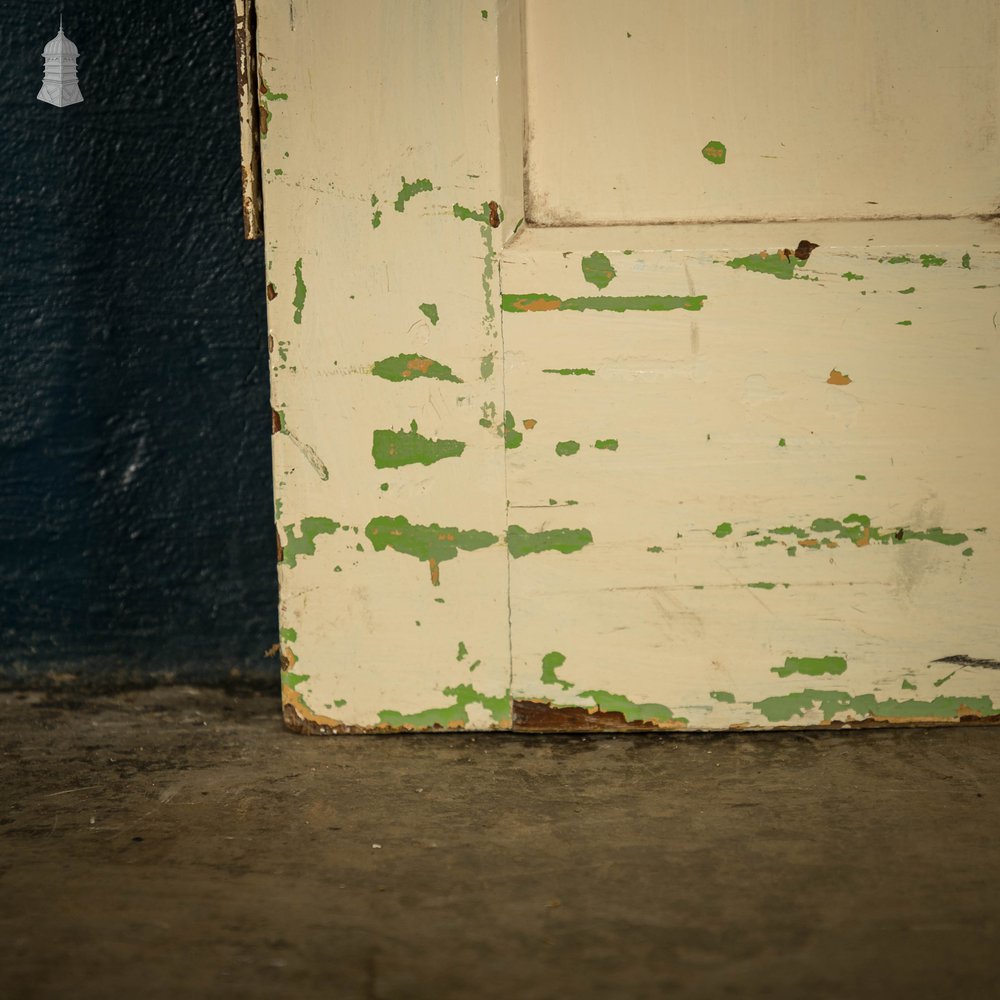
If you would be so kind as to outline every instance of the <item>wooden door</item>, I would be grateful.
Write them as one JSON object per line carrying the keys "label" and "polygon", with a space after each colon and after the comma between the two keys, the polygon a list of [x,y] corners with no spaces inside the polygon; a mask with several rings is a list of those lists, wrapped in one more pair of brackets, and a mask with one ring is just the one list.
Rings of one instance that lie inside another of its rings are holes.
{"label": "wooden door", "polygon": [[990,3],[785,3],[534,0],[474,4],[257,0],[260,133],[273,380],[275,477],[286,719],[293,728],[321,732],[409,729],[704,729],[974,721],[997,716],[1000,699],[999,392],[1000,247],[996,222],[997,7]]}

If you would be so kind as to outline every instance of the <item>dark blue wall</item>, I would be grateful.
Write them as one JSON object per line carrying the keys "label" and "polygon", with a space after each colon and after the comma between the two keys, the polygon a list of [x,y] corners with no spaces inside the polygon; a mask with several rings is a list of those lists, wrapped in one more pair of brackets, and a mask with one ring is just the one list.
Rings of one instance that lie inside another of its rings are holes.
{"label": "dark blue wall", "polygon": [[[242,239],[239,144],[232,11],[228,0],[41,0],[0,0],[0,322],[4,352],[0,372],[0,683],[35,681],[66,671],[88,681],[164,676],[210,681],[238,672],[257,679],[277,673],[275,661],[264,656],[277,634],[262,244]],[[58,109],[35,99],[42,80],[42,47],[57,31],[61,8],[66,34],[78,47],[82,104]]]}

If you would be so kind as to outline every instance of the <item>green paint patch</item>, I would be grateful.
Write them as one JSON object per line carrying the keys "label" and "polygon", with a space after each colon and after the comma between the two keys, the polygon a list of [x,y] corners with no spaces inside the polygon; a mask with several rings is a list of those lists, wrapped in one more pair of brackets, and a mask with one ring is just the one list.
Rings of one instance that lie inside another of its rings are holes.
{"label": "green paint patch", "polygon": [[899,325],[908,326],[912,325],[912,321],[908,320],[903,320],[905,321],[900,321],[895,325]]}
{"label": "green paint patch", "polygon": [[401,354],[395,357],[386,358],[375,363],[372,369],[372,375],[394,382],[410,381],[423,377],[458,383],[462,383],[462,379],[455,375],[449,367],[429,358],[416,354]]}
{"label": "green paint patch", "polygon": [[463,684],[443,689],[442,694],[446,697],[455,698],[455,704],[439,708],[434,708],[408,715],[389,710],[379,711],[379,720],[381,724],[395,728],[412,729],[427,729],[460,727],[470,722],[467,710],[469,705],[478,704],[484,707],[498,724],[510,723],[509,692],[499,697],[487,696],[475,690],[471,685]]}
{"label": "green paint patch", "polygon": [[662,547],[657,545],[655,545],[647,548],[647,552],[654,553],[658,554],[664,551]]}
{"label": "green paint patch", "polygon": [[418,179],[411,182],[406,182],[405,177],[401,177],[401,187],[394,204],[395,210],[400,213],[404,212],[406,203],[416,195],[422,192],[429,192],[433,190],[433,186],[429,179],[423,178]]}
{"label": "green paint patch", "polygon": [[778,445],[778,447],[786,447],[786,439],[782,437],[783,438],[779,438]]}
{"label": "green paint patch", "polygon": [[590,310],[623,313],[630,311],[667,311],[679,309],[699,311],[707,296],[644,295],[634,296],[587,296],[562,299],[557,296],[541,293],[506,293],[502,295],[501,307],[503,311],[517,313],[555,311],[570,311],[581,312]]}
{"label": "green paint patch", "polygon": [[709,142],[702,148],[701,153],[706,160],[715,165],[721,165],[725,163],[727,151],[726,146],[720,141],[714,140]]}
{"label": "green paint patch", "polygon": [[436,326],[439,321],[439,315],[437,306],[433,303],[421,303],[419,309],[430,321],[432,325]]}
{"label": "green paint patch", "polygon": [[277,176],[281,176],[284,174],[284,170],[280,168],[275,168],[273,173]]}
{"label": "green paint patch", "polygon": [[594,449],[602,450],[617,451],[619,446],[619,443],[617,439],[601,439],[594,442]]}
{"label": "green paint patch", "polygon": [[518,525],[510,525],[507,532],[507,546],[511,556],[515,559],[531,554],[546,552],[559,552],[565,554],[576,552],[593,543],[593,537],[590,531],[584,528],[574,529],[565,528],[536,532],[530,532]]}
{"label": "green paint patch", "polygon": [[281,627],[279,630],[280,638],[286,642],[292,642],[297,641],[297,632],[294,628],[288,627]]}
{"label": "green paint patch", "polygon": [[857,474],[853,477],[857,480],[864,481],[867,479],[866,475],[861,474]]}
{"label": "green paint patch", "polygon": [[464,641],[459,641],[458,646],[457,657],[457,661],[460,662],[468,656],[468,651]]}
{"label": "green paint patch", "polygon": [[495,356],[495,352],[492,352],[482,357],[480,365],[480,378],[485,381],[490,378],[494,374]]}
{"label": "green paint patch", "polygon": [[297,324],[301,324],[302,316],[306,298],[307,290],[302,276],[303,259],[299,258],[296,262],[294,269],[295,279],[295,292],[292,304],[295,310],[293,317],[293,322]]}
{"label": "green paint patch", "polygon": [[309,680],[311,675],[295,673],[291,671],[281,671],[281,681],[283,686],[294,690],[299,684]]}
{"label": "green paint patch", "polygon": [[496,229],[503,220],[504,216],[502,208],[495,202],[484,202],[479,210],[470,209],[457,203],[453,204],[453,214],[455,218],[465,221],[476,221]]}
{"label": "green paint patch", "polygon": [[908,255],[897,255],[890,257],[885,257],[879,258],[879,262],[882,262],[892,264],[899,264],[914,263],[913,258]]}
{"label": "green paint patch", "polygon": [[778,584],[771,582],[761,582],[748,583],[746,587],[752,588],[770,590],[774,589]]}
{"label": "green paint patch", "polygon": [[711,691],[709,696],[713,699],[722,703],[734,704],[736,699],[733,693],[726,691]]}
{"label": "green paint patch", "polygon": [[542,683],[549,685],[560,685],[565,691],[573,686],[573,684],[558,677],[555,671],[565,663],[566,659],[565,655],[557,651],[546,653],[542,660],[542,668],[541,677]]}
{"label": "green paint patch", "polygon": [[902,684],[902,688],[905,690],[917,690],[917,686],[906,679],[903,679]]}
{"label": "green paint patch", "polygon": [[933,682],[933,686],[937,687],[941,686],[949,680],[957,673],[957,669],[942,677],[938,679]]}
{"label": "green paint patch", "polygon": [[372,454],[376,468],[399,468],[406,465],[417,464],[428,466],[447,458],[461,456],[467,445],[461,441],[449,439],[432,440],[418,433],[416,421],[411,421],[411,431],[396,431],[389,429],[376,429],[373,433]]}
{"label": "green paint patch", "polygon": [[771,722],[786,722],[815,709],[821,710],[824,721],[829,721],[839,714],[850,712],[857,716],[891,720],[936,719],[956,719],[961,715],[974,714],[979,716],[994,714],[999,710],[988,696],[961,697],[939,696],[930,701],[889,699],[879,700],[872,694],[853,696],[846,692],[808,689],[797,693],[767,698],[752,704]]}
{"label": "green paint patch", "polygon": [[444,527],[434,523],[428,525],[412,524],[403,516],[392,517],[380,516],[372,519],[366,527],[365,532],[377,552],[390,548],[401,554],[407,555],[429,564],[431,581],[434,586],[439,585],[439,567],[441,563],[456,558],[459,551],[472,551],[485,548],[499,542],[499,537],[489,532],[473,530],[461,530],[455,527]]}
{"label": "green paint patch", "polygon": [[617,273],[609,258],[603,252],[595,251],[582,259],[581,264],[583,276],[586,281],[601,290],[607,287],[615,277]]}
{"label": "green paint patch", "polygon": [[915,286],[909,286],[911,287],[901,290],[899,290],[899,294],[911,294],[915,292]]}
{"label": "green paint patch", "polygon": [[580,449],[580,444],[572,440],[558,442],[555,447],[555,451],[558,456],[563,457],[571,456],[577,454]]}
{"label": "green paint patch", "polygon": [[[791,535],[797,537],[799,546],[812,550],[822,547],[835,548],[840,540],[846,540],[859,547],[863,547],[876,544],[891,545],[915,541],[925,541],[950,546],[962,545],[968,541],[968,535],[962,532],[948,532],[939,527],[915,530],[900,527],[886,528],[872,525],[870,517],[862,514],[852,513],[841,519],[822,517],[814,519],[808,529],[792,525],[779,526],[768,529],[768,534],[783,536]],[[722,536],[716,528],[716,537],[725,537],[726,532]]]}
{"label": "green paint patch", "polygon": [[379,489],[384,492],[388,491],[389,487],[389,483],[388,482],[384,482],[380,484]]}
{"label": "green paint patch", "polygon": [[799,657],[787,657],[782,667],[770,668],[772,672],[783,678],[795,674],[800,674],[812,676],[829,675],[838,675],[844,673],[847,668],[846,660],[842,657],[834,655],[819,658]]}
{"label": "green paint patch", "polygon": [[765,537],[753,543],[757,547],[765,547],[776,544],[780,544],[777,541],[769,536],[765,536]]}
{"label": "green paint patch", "polygon": [[962,268],[971,270],[971,255],[967,252],[962,256],[961,263]]}
{"label": "green paint patch", "polygon": [[974,549],[969,547],[962,550],[962,555],[967,557],[973,555]]}
{"label": "green paint patch", "polygon": [[716,528],[713,533],[717,538],[723,538],[729,535],[733,532],[732,524],[728,522],[721,522]]}
{"label": "green paint patch", "polygon": [[946,263],[946,259],[928,253],[920,254],[920,260],[923,267],[925,268],[942,266]]}
{"label": "green paint patch", "polygon": [[565,368],[563,369],[542,369],[543,373],[554,374],[565,376],[593,376],[596,374],[595,370],[587,368]]}
{"label": "green paint patch", "polygon": [[864,275],[858,274],[857,274],[850,271],[842,273],[842,277],[849,281],[859,281],[864,280]]}
{"label": "green paint patch", "polygon": [[481,12],[481,16],[483,20],[487,20],[489,15],[488,14],[488,10],[482,8]]}
{"label": "green paint patch", "polygon": [[333,534],[341,528],[340,524],[326,517],[306,517],[301,520],[299,526],[300,535],[296,535],[294,524],[286,525],[284,529],[286,534],[286,541],[283,547],[283,563],[293,568],[297,563],[298,558],[314,555],[316,551],[316,538],[322,534]]}
{"label": "green paint patch", "polygon": [[793,253],[782,252],[771,254],[763,252],[733,259],[726,262],[726,266],[736,269],[743,269],[753,272],[771,275],[780,279],[788,280],[794,277],[796,269],[804,265],[806,261],[798,259]]}
{"label": "green paint patch", "polygon": [[506,411],[503,424],[501,428],[506,449],[514,449],[520,446],[523,440],[523,433],[516,430],[515,423],[515,419],[510,411]]}
{"label": "green paint patch", "polygon": [[676,718],[671,710],[662,704],[654,703],[637,703],[620,694],[616,694],[603,690],[580,691],[580,697],[593,699],[598,710],[605,712],[617,712],[622,714],[626,722],[642,721],[683,722],[688,720]]}

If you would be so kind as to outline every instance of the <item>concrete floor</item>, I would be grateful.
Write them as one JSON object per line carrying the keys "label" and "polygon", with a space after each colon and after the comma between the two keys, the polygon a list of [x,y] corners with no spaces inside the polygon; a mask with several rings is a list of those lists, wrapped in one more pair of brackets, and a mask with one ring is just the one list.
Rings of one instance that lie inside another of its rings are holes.
{"label": "concrete floor", "polygon": [[129,997],[462,998],[991,997],[999,995],[1000,730],[990,728],[727,735],[300,737],[283,732],[275,698],[186,688],[162,688],[77,701],[38,694],[0,694],[0,992],[5,997]]}

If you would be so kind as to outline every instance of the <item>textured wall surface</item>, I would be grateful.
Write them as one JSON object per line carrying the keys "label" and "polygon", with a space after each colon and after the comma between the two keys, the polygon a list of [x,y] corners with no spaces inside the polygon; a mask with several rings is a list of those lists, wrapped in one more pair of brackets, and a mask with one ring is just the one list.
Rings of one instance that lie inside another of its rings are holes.
{"label": "textured wall surface", "polygon": [[[262,676],[277,666],[264,655],[277,633],[262,245],[242,241],[238,123],[231,5],[224,0],[38,3],[21,0],[0,6],[0,94],[4,135],[0,143],[0,318],[5,358],[0,377],[0,681],[68,671],[91,679],[122,671],[141,677],[168,671],[204,681],[238,671]],[[42,47],[57,31],[62,7],[66,34],[80,49],[79,76],[84,103],[59,109],[35,99],[42,80]]]}

